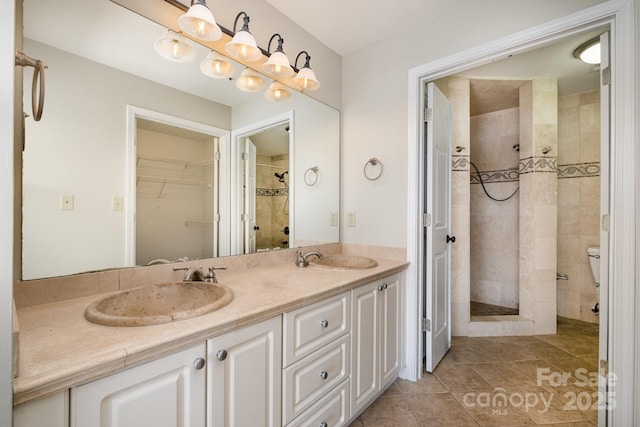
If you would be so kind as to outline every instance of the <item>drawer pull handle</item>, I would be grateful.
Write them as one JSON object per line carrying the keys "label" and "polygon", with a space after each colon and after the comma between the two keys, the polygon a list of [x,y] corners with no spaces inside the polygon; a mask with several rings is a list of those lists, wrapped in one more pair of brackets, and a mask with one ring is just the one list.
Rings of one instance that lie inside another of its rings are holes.
{"label": "drawer pull handle", "polygon": [[226,350],[221,350],[216,353],[216,356],[219,361],[224,361],[227,357],[228,354]]}
{"label": "drawer pull handle", "polygon": [[205,365],[206,363],[204,359],[202,358],[196,358],[194,362],[194,367],[197,371],[198,370],[202,369]]}
{"label": "drawer pull handle", "polygon": [[321,327],[326,328],[328,327],[329,323],[327,320],[322,320],[320,323]]}
{"label": "drawer pull handle", "polygon": [[383,284],[378,286],[378,290],[381,291],[386,290],[388,288],[388,284]]}
{"label": "drawer pull handle", "polygon": [[322,371],[320,374],[320,377],[324,380],[326,380],[328,377],[328,373],[326,371]]}
{"label": "drawer pull handle", "polygon": [[325,422],[321,422],[320,425],[320,427],[328,427],[328,424]]}

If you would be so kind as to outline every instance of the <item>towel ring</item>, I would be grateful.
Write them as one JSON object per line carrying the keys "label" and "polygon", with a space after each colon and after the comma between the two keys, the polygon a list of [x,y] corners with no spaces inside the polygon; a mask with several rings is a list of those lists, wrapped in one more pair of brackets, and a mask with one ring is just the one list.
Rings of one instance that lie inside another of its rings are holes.
{"label": "towel ring", "polygon": [[[376,158],[374,157],[370,159],[365,163],[363,170],[364,175],[368,180],[373,181],[377,180],[382,176],[383,172],[383,167],[382,163]],[[379,166],[380,169],[377,175],[371,177],[368,173],[368,166],[370,165],[373,167]]]}
{"label": "towel ring", "polygon": [[[40,121],[43,111],[45,92],[45,70],[47,67],[43,61],[34,59],[29,57],[20,51],[15,51],[15,65],[24,67],[29,66],[33,67],[34,71],[32,83],[32,110],[34,121]],[[37,87],[39,90],[39,96],[36,98]]]}
{"label": "towel ring", "polygon": [[306,184],[306,185],[311,186],[315,185],[317,183],[318,177],[319,168],[316,166],[314,166],[307,169],[304,175],[304,180]]}

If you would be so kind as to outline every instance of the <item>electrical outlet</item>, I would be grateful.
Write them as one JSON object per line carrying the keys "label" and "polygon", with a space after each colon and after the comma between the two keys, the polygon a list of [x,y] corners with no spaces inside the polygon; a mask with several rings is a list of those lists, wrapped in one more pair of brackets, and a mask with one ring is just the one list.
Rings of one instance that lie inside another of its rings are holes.
{"label": "electrical outlet", "polygon": [[329,225],[332,226],[338,226],[339,218],[338,212],[330,212],[329,215]]}
{"label": "electrical outlet", "polygon": [[356,225],[356,213],[354,212],[347,212],[346,217],[346,223],[347,227],[355,227]]}
{"label": "electrical outlet", "polygon": [[124,202],[122,197],[119,197],[115,196],[113,197],[112,198],[112,211],[122,211],[123,209],[123,204]]}
{"label": "electrical outlet", "polygon": [[60,197],[59,204],[59,208],[62,210],[73,210],[74,208],[74,197],[73,195],[69,195],[61,194]]}

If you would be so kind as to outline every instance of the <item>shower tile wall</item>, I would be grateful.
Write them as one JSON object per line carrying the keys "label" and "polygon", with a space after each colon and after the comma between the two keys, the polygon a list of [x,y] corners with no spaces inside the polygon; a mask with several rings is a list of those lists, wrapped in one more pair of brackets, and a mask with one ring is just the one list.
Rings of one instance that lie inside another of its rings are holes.
{"label": "shower tile wall", "polygon": [[569,318],[596,323],[599,318],[589,310],[596,302],[596,290],[590,269],[586,248],[592,246],[599,246],[600,186],[600,105],[599,90],[561,97],[558,105],[559,123],[558,182],[558,272],[568,275],[569,280],[559,280],[557,292],[558,304],[558,315]]}
{"label": "shower tile wall", "polygon": [[[509,200],[501,202],[491,200],[484,192],[476,171],[472,167],[470,192],[471,264],[470,287],[471,301],[513,308],[517,308],[519,299],[519,198],[517,194]],[[483,114],[471,117],[471,160],[481,172],[488,193],[494,198],[503,199],[511,195],[518,186],[518,168],[519,154],[512,147],[519,142],[519,107]]]}
{"label": "shower tile wall", "polygon": [[[268,249],[278,247],[289,247],[282,242],[288,241],[288,236],[282,232],[285,226],[289,226],[288,207],[284,206],[288,199],[288,188],[275,177],[275,173],[281,173],[287,170],[289,163],[287,154],[271,156],[258,155],[256,159],[258,166],[256,170],[256,223],[260,228],[256,234],[256,249]],[[285,175],[285,181],[289,183],[289,176]],[[261,165],[267,165],[276,166],[276,168]]]}

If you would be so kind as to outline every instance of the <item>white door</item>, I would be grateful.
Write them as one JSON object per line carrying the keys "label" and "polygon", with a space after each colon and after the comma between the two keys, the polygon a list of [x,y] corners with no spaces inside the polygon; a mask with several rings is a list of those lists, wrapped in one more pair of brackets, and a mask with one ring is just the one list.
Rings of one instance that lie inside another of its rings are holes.
{"label": "white door", "polygon": [[[601,62],[600,66],[601,74],[600,102],[601,144],[601,161],[600,206],[602,216],[609,216],[609,167],[610,101],[610,81],[609,66],[609,32],[600,35],[601,55]],[[601,227],[600,236],[600,251],[599,324],[599,360],[608,362],[608,289],[609,235],[608,228]],[[599,396],[607,396],[607,386],[604,376],[605,372],[601,369],[599,380]],[[602,426],[607,425],[607,411],[599,411],[598,424]],[[601,221],[602,224],[609,221]]]}
{"label": "white door", "polygon": [[281,425],[281,359],[282,346],[281,317],[279,316],[223,335],[209,340],[207,344],[207,427],[248,426],[256,426],[273,427]]}
{"label": "white door", "polygon": [[450,304],[450,252],[449,248],[451,155],[450,151],[451,129],[451,119],[450,104],[447,99],[433,83],[428,83],[427,88],[427,108],[425,121],[426,149],[424,150],[425,180],[424,186],[425,222],[423,295],[424,333],[425,368],[427,372],[432,372],[451,346]]}
{"label": "white door", "polygon": [[244,249],[244,253],[256,253],[256,147],[249,138],[245,138],[244,163],[244,212],[243,216],[244,222],[244,234],[245,240]]}

